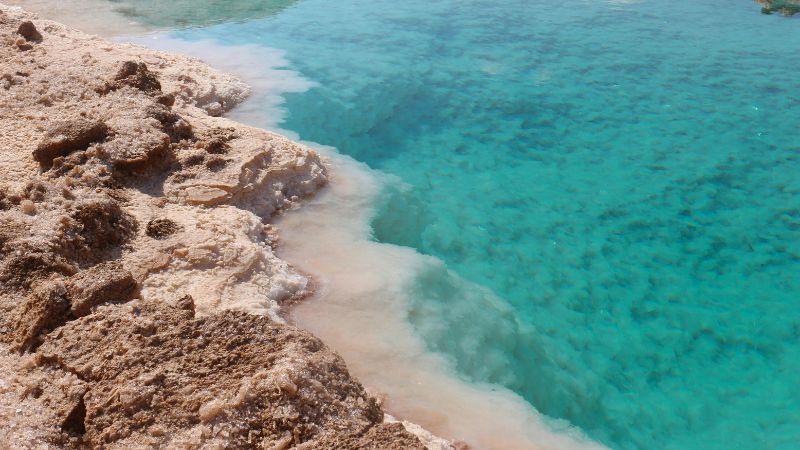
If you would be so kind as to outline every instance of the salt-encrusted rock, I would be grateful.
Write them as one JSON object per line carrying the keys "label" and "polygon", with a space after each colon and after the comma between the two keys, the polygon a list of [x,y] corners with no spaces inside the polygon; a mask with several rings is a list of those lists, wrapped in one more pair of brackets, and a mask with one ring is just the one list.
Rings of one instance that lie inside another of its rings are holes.
{"label": "salt-encrusted rock", "polygon": [[71,313],[76,317],[82,317],[90,313],[91,309],[95,306],[109,302],[124,302],[130,300],[135,293],[138,286],[131,273],[123,268],[119,263],[111,262],[102,263],[80,272],[67,281]]}
{"label": "salt-encrusted rock", "polygon": [[[0,261],[0,291],[5,291],[6,296],[16,293],[22,294],[34,281],[46,278],[53,274],[71,275],[77,270],[75,264],[70,262],[62,256],[50,251],[45,251],[28,247],[24,245],[17,245],[13,242],[5,245],[5,253]],[[4,238],[10,240],[8,236]]]}
{"label": "salt-encrusted rock", "polygon": [[161,93],[161,85],[155,74],[149,71],[145,63],[140,62],[125,61],[122,66],[114,78],[115,82],[114,88],[118,88],[122,86],[129,86],[135,88],[152,95]]}
{"label": "salt-encrusted rock", "polygon": [[171,235],[179,231],[181,227],[172,220],[164,218],[156,218],[158,219],[153,219],[146,224],[146,234],[151,237],[157,239],[162,239]]}
{"label": "salt-encrusted rock", "polygon": [[233,312],[226,312],[196,319],[186,297],[177,304],[135,301],[121,307],[104,307],[87,317],[68,323],[47,337],[38,352],[40,364],[73,373],[86,382],[84,442],[96,448],[111,444],[117,447],[172,447],[184,445],[190,448],[219,445],[229,448],[272,448],[280,444],[286,448],[302,444],[315,449],[367,448],[384,449],[422,449],[421,443],[401,426],[382,426],[383,413],[375,400],[349,376],[342,360],[309,334],[274,322],[265,317]]}
{"label": "salt-encrusted rock", "polygon": [[33,42],[38,42],[42,40],[42,36],[31,21],[27,20],[22,22],[19,26],[17,30],[17,34],[21,35],[26,41]]}
{"label": "salt-encrusted rock", "polygon": [[220,204],[228,201],[231,197],[228,191],[215,187],[204,185],[198,185],[194,186],[187,186],[184,190],[185,199],[187,203],[194,205],[200,205],[211,206]]}
{"label": "salt-encrusted rock", "polygon": [[55,123],[47,132],[33,153],[33,158],[45,168],[51,167],[54,159],[58,157],[65,156],[74,151],[87,149],[91,144],[101,142],[107,137],[109,129],[104,122],[82,118],[77,118],[72,120]]}
{"label": "salt-encrusted rock", "polygon": [[70,230],[64,237],[63,244],[69,244],[68,248],[73,250],[77,253],[71,256],[89,261],[96,261],[104,258],[107,254],[102,252],[109,251],[127,242],[136,232],[138,225],[136,219],[122,209],[119,203],[110,198],[79,202],[74,205],[75,212],[71,215]]}
{"label": "salt-encrusted rock", "polygon": [[21,351],[29,350],[37,337],[44,331],[62,324],[69,309],[69,301],[67,295],[67,290],[61,278],[53,278],[38,282],[34,285],[32,293],[19,304],[14,313],[13,329],[9,340],[14,350]]}

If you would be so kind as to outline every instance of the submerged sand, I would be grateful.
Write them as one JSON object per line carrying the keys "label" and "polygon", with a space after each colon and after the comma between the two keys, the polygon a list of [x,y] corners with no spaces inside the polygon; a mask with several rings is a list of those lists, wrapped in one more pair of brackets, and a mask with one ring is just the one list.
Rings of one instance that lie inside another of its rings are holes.
{"label": "submerged sand", "polygon": [[446,448],[450,445],[408,425],[397,423],[385,416],[379,402],[349,374],[342,359],[312,335],[283,323],[281,307],[308,294],[309,279],[274,254],[277,236],[269,221],[276,213],[293,207],[327,183],[327,168],[317,153],[276,134],[238,124],[220,116],[248,96],[248,87],[236,78],[211,69],[199,60],[109,42],[0,4],[0,151],[4,163],[0,167],[0,440],[16,447],[103,448]]}

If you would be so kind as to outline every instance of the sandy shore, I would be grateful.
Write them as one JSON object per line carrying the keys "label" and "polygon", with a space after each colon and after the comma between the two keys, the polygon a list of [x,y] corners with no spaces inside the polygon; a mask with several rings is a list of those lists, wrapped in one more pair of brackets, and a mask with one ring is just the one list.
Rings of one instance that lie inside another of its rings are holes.
{"label": "sandy shore", "polygon": [[0,171],[0,440],[24,448],[44,446],[115,448],[292,448],[446,448],[450,445],[416,428],[387,420],[379,403],[348,372],[342,359],[312,335],[285,324],[281,318],[283,305],[308,295],[309,279],[274,254],[278,236],[268,221],[278,212],[296,207],[328,182],[326,165],[316,152],[276,134],[244,126],[220,116],[248,96],[249,88],[235,77],[211,69],[200,60],[109,42],[0,4],[0,150],[4,162]]}

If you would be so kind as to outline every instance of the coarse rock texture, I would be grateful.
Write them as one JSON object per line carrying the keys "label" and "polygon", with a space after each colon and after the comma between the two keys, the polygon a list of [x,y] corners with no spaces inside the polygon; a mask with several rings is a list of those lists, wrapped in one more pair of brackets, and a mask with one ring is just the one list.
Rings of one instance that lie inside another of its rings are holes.
{"label": "coarse rock texture", "polygon": [[256,315],[232,311],[196,318],[191,299],[187,297],[173,303],[134,300],[123,306],[105,306],[97,309],[92,315],[70,322],[51,334],[36,353],[37,364],[54,367],[76,376],[88,386],[83,401],[84,442],[93,447],[112,446],[122,448],[149,446],[195,446],[217,444],[231,448],[268,448],[305,442],[305,448],[421,448],[420,443],[402,428],[394,429],[382,424],[383,414],[375,399],[367,395],[362,387],[351,379],[342,360],[309,334]]}
{"label": "coarse rock texture", "polygon": [[277,320],[280,301],[303,295],[307,281],[274,255],[271,246],[275,237],[266,220],[278,211],[291,207],[326,183],[327,174],[318,154],[279,135],[244,126],[218,116],[246,98],[249,88],[233,76],[214,71],[199,60],[147,50],[133,45],[113,44],[7,7],[0,18],[0,109],[4,127],[0,139],[4,164],[0,168],[0,198],[4,208],[2,229],[20,228],[4,246],[14,255],[0,264],[0,278],[16,276],[20,264],[37,273],[71,275],[75,270],[109,260],[118,260],[136,279],[145,298],[161,294],[192,295],[201,314],[228,308],[271,314]]}
{"label": "coarse rock texture", "polygon": [[386,419],[378,402],[349,374],[341,358],[314,337],[282,322],[280,304],[306,295],[308,280],[273,254],[277,238],[268,219],[321,188],[328,176],[318,154],[275,134],[237,124],[219,116],[248,96],[248,88],[236,78],[215,71],[198,60],[156,52],[130,45],[112,44],[0,3],[0,279],[0,441],[15,448],[215,448],[312,449],[367,448],[384,449],[445,448],[449,445],[408,424]]}

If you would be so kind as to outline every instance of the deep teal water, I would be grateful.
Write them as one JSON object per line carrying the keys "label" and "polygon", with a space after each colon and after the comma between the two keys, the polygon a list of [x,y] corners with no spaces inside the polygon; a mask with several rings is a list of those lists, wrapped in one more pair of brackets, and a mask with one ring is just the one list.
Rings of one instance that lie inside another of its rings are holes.
{"label": "deep teal water", "polygon": [[281,125],[308,140],[333,146],[375,168],[399,176],[404,183],[388,190],[374,223],[376,240],[410,246],[438,257],[461,276],[485,286],[509,304],[514,314],[496,315],[439,273],[420,274],[410,318],[432,347],[451,355],[464,377],[504,384],[524,396],[543,413],[572,422],[598,441],[622,449],[800,449],[800,76],[800,20],[759,14],[759,6],[747,0],[607,2],[435,0],[305,0],[273,17],[180,32],[187,39],[214,39],[228,45],[257,44],[286,50],[293,67],[320,86],[305,93],[287,95],[288,119]]}

